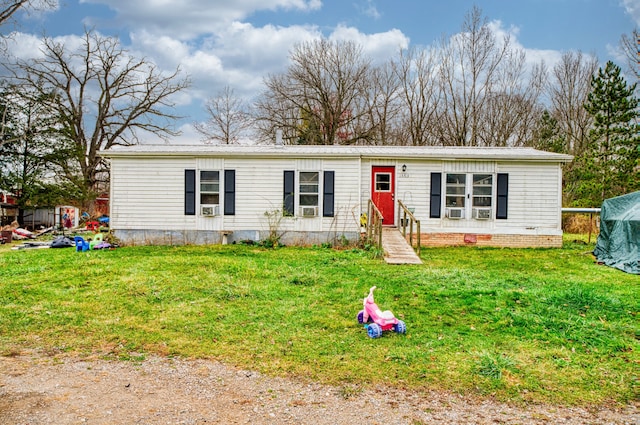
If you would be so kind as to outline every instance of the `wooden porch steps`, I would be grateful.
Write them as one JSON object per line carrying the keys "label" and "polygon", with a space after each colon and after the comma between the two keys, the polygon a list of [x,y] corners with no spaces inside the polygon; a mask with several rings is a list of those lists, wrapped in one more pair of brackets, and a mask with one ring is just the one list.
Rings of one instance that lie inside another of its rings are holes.
{"label": "wooden porch steps", "polygon": [[413,249],[402,235],[399,229],[395,227],[382,227],[382,248],[384,252],[384,258],[386,263],[391,264],[422,264],[422,262]]}

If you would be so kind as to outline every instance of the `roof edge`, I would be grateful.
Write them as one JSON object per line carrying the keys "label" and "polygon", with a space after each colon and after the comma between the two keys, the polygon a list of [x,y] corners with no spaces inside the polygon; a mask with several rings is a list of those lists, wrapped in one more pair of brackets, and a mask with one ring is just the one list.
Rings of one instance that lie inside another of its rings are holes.
{"label": "roof edge", "polygon": [[538,161],[547,162],[566,163],[573,160],[573,156],[537,150],[532,148],[520,147],[503,148],[491,147],[451,147],[421,146],[417,147],[395,146],[297,146],[258,145],[254,146],[168,145],[136,145],[98,151],[99,155],[106,158],[197,157],[232,157],[237,156],[257,158],[287,157],[364,158],[390,158],[448,160],[448,161],[477,159],[482,160]]}

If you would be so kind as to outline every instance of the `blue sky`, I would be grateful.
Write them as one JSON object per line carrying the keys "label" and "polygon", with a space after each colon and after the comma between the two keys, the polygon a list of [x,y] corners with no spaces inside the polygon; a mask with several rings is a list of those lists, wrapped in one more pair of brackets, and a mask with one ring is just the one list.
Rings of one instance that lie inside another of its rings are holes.
{"label": "blue sky", "polygon": [[57,10],[36,16],[22,16],[12,51],[23,57],[35,53],[41,34],[72,40],[82,33],[86,25],[106,35],[117,35],[126,49],[154,61],[162,68],[169,70],[179,66],[192,78],[193,87],[177,100],[183,113],[190,117],[183,122],[185,137],[197,138],[189,127],[190,122],[203,119],[202,102],[228,84],[239,94],[250,97],[260,91],[263,77],[268,73],[278,73],[286,67],[288,52],[295,43],[324,36],[334,39],[349,39],[359,42],[373,59],[384,60],[396,54],[399,47],[430,45],[444,36],[451,36],[459,32],[466,13],[476,4],[497,33],[506,34],[534,60],[543,60],[551,68],[564,51],[575,50],[595,54],[603,64],[609,59],[623,65],[616,52],[620,37],[640,26],[640,0],[398,0],[61,0]]}

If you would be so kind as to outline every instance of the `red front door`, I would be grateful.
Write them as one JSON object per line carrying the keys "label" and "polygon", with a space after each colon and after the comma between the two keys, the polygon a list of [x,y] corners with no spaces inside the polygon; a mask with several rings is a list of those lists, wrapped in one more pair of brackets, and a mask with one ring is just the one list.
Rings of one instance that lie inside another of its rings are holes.
{"label": "red front door", "polygon": [[394,225],[395,221],[394,213],[395,183],[395,167],[383,166],[374,166],[372,169],[372,197],[373,202],[383,215],[383,225]]}

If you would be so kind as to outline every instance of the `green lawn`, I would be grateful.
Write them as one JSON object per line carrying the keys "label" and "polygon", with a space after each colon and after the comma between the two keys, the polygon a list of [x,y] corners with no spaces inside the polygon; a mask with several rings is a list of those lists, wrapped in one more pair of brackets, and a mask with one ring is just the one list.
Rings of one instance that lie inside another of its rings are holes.
{"label": "green lawn", "polygon": [[[567,242],[563,249],[498,249],[469,247],[422,249],[423,266],[389,266],[365,251],[318,248],[282,248],[273,250],[248,246],[134,247],[78,253],[71,249],[11,251],[4,247],[0,250],[0,355],[12,355],[24,349],[37,349],[53,355],[67,353],[139,360],[150,354],[212,358],[279,376],[297,376],[332,384],[356,386],[380,383],[413,389],[439,389],[485,395],[518,402],[544,402],[581,405],[629,402],[638,398],[638,322],[640,277],[594,264],[590,245]],[[407,323],[407,335],[386,334],[372,341],[355,319],[364,297],[372,285],[377,285],[376,301],[382,309],[390,309]]]}

